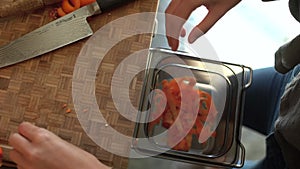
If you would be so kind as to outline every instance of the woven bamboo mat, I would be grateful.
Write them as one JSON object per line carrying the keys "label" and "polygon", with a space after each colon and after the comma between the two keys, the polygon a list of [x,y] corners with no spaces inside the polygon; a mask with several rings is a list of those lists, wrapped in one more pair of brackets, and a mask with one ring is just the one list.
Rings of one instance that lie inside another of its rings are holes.
{"label": "woven bamboo mat", "polygon": [[[115,168],[127,168],[128,159],[109,153],[98,146],[86,135],[81,126],[74,111],[74,107],[72,99],[72,79],[75,62],[80,51],[87,39],[85,39],[52,52],[11,66],[0,69],[0,144],[6,144],[10,134],[17,131],[17,127],[21,122],[26,121],[33,123],[38,126],[43,127],[53,132],[65,140],[95,155],[98,159],[106,164]],[[125,40],[119,43],[107,56],[102,63],[107,66],[98,70],[96,82],[96,91],[99,108],[104,110],[104,116],[109,124],[122,133],[131,136],[134,130],[134,123],[127,120],[119,114],[112,104],[109,85],[111,80],[112,75],[119,62],[121,62],[124,56],[135,51],[148,48],[150,44],[151,35],[147,34],[141,34]],[[54,6],[48,6],[28,14],[16,16],[0,20],[0,45],[3,45],[53,20],[49,15]],[[89,22],[93,30],[95,31],[107,23],[113,20],[129,14],[141,12],[155,12],[157,8],[157,0],[138,0],[111,11],[90,18]],[[132,104],[137,106],[139,102],[139,98],[142,86],[143,75],[141,74],[133,81],[130,93]],[[4,160],[9,161],[8,150],[4,150]],[[66,113],[66,108],[70,108],[72,113]]]}

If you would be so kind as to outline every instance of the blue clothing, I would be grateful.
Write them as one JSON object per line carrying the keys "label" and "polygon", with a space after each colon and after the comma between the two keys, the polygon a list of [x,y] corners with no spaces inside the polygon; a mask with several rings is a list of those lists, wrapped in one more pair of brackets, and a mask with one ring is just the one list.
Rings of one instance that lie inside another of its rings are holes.
{"label": "blue clothing", "polygon": [[284,169],[288,168],[285,161],[281,148],[276,139],[274,135],[274,124],[279,115],[280,107],[280,99],[285,90],[287,84],[288,84],[299,74],[300,70],[300,65],[297,65],[294,69],[285,74],[281,74],[275,71],[274,68],[266,68],[262,69],[254,70],[252,86],[247,90],[245,104],[244,117],[243,121],[244,125],[257,131],[263,134],[268,136],[266,140],[266,157],[261,161],[256,164],[246,166],[243,168],[260,169]]}
{"label": "blue clothing", "polygon": [[253,79],[252,83],[250,87],[246,92],[246,97],[244,111],[244,115],[243,124],[248,127],[257,131],[267,136],[273,130],[274,126],[275,119],[278,117],[280,98],[283,93],[285,84],[286,84],[287,78],[283,75],[279,73],[272,67],[266,68],[254,70],[253,75]]}
{"label": "blue clothing", "polygon": [[[254,165],[247,165],[243,168],[254,169],[300,169],[300,136],[298,135],[300,128],[300,62],[300,34],[291,41],[285,44],[278,49],[275,54],[275,68],[268,68],[255,70],[253,76],[253,82],[246,94],[244,113],[244,117],[243,121],[244,125],[268,136],[266,140],[266,157],[258,163]],[[289,6],[291,14],[296,20],[300,22],[300,0],[289,0]]]}

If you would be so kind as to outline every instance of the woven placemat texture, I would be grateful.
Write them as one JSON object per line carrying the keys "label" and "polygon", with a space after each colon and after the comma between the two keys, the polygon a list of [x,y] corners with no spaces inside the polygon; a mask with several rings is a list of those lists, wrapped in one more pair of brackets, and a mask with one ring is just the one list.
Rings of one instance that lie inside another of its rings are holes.
{"label": "woven placemat texture", "polygon": [[21,15],[25,13],[29,13],[33,10],[45,7],[45,6],[54,4],[59,3],[62,1],[60,0],[1,0],[0,3],[0,18],[3,17],[7,17],[13,15]]}
{"label": "woven placemat texture", "polygon": [[[77,118],[74,108],[72,94],[72,80],[74,67],[78,54],[87,40],[85,39],[80,41],[43,55],[11,66],[0,68],[0,144],[8,144],[8,139],[11,133],[16,132],[19,124],[24,121],[30,122],[36,125],[47,129],[53,132],[65,140],[93,154],[100,160],[106,164],[115,168],[127,169],[128,159],[115,155],[104,150],[92,141],[84,132]],[[151,34],[141,34],[127,39],[121,42],[109,52],[102,62],[102,68],[98,70],[96,81],[97,85],[95,90],[99,107],[102,111],[109,125],[113,127],[121,133],[131,136],[134,130],[134,123],[123,118],[114,107],[110,93],[110,85],[113,72],[126,55],[142,49],[146,49],[150,46]],[[4,45],[17,38],[53,20],[49,15],[50,11],[53,10],[54,6],[46,6],[45,8],[36,10],[28,14],[15,16],[8,19],[0,20],[0,45]],[[93,30],[97,30],[107,23],[126,15],[141,12],[155,12],[157,8],[157,0],[138,0],[108,12],[89,18],[89,22]],[[132,104],[137,107],[139,103],[139,98],[143,82],[143,74],[139,74],[133,81],[130,90],[130,96]],[[4,150],[4,160],[9,161],[8,150]],[[67,108],[71,109],[70,113],[65,112]],[[40,43],[47,43],[47,38],[46,40]]]}

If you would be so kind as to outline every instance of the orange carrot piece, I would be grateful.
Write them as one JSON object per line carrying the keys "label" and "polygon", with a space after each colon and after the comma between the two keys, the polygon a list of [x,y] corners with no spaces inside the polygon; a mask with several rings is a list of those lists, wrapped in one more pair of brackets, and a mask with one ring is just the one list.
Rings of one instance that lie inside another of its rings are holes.
{"label": "orange carrot piece", "polygon": [[[217,134],[216,131],[210,131],[210,126],[203,127],[203,124],[208,121],[213,123],[216,116],[217,116],[217,112],[210,93],[194,88],[196,81],[194,78],[184,77],[182,78],[177,78],[170,80],[163,80],[161,84],[162,88],[167,100],[166,108],[161,117],[162,119],[162,126],[168,130],[167,144],[174,150],[187,151],[190,149],[192,140],[192,135],[199,137],[200,133],[205,137],[216,137]],[[198,113],[197,118],[192,128],[184,138],[178,143],[174,146],[175,141],[180,140],[180,135],[183,131],[185,126],[189,126],[192,121],[188,120],[194,118],[194,117],[191,113],[195,111],[198,107]],[[180,108],[183,111],[184,115],[183,114],[174,128],[170,132],[170,127],[176,123],[173,122],[177,119]],[[208,117],[209,111],[213,113],[209,120]],[[182,95],[184,95],[184,100],[182,100]],[[154,123],[157,124],[157,122]]]}
{"label": "orange carrot piece", "polygon": [[66,111],[66,113],[71,113],[71,109],[69,107]]}
{"label": "orange carrot piece", "polygon": [[65,15],[66,15],[65,11],[61,8],[63,7],[61,7],[57,9],[57,15],[60,17],[64,16]]}
{"label": "orange carrot piece", "polygon": [[80,7],[85,6],[96,1],[97,0],[62,0],[62,4],[60,8],[57,8],[57,14],[60,18],[61,17],[80,8]]}
{"label": "orange carrot piece", "polygon": [[96,1],[97,0],[80,0],[80,5],[81,7],[87,5]]}
{"label": "orange carrot piece", "polygon": [[2,157],[3,151],[1,147],[0,148],[0,159]]}
{"label": "orange carrot piece", "polygon": [[62,8],[65,13],[69,13],[75,11],[75,10],[80,8],[80,0],[63,0],[62,4]]}

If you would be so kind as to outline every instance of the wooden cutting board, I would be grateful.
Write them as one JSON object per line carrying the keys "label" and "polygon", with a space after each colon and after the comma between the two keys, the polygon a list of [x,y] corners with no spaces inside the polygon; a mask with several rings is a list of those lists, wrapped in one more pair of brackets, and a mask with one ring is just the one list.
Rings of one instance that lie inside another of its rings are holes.
{"label": "wooden cutting board", "polygon": [[8,16],[21,14],[26,13],[30,13],[34,10],[37,9],[42,8],[45,6],[55,4],[61,2],[61,0],[1,0],[0,3],[0,18],[4,17],[8,17]]}
{"label": "wooden cutting board", "polygon": [[[0,144],[7,145],[10,134],[17,131],[17,127],[21,122],[26,121],[47,129],[53,132],[65,140],[93,154],[101,161],[106,164],[115,168],[127,168],[128,160],[127,158],[115,155],[104,150],[92,141],[83,130],[76,116],[72,99],[72,81],[74,66],[79,53],[87,40],[85,39],[41,56],[10,66],[0,69]],[[132,136],[134,129],[134,122],[129,121],[119,114],[113,105],[109,87],[114,70],[126,55],[142,49],[146,49],[150,47],[151,34],[141,34],[126,39],[119,43],[107,54],[102,62],[103,67],[98,70],[96,80],[97,85],[95,90],[97,97],[97,102],[108,124],[125,135]],[[49,14],[57,5],[53,5],[40,9],[34,11],[28,14],[2,18],[0,20],[0,45],[4,45],[17,38],[53,20]],[[103,14],[89,18],[89,22],[93,30],[97,30],[109,22],[129,14],[144,12],[156,12],[158,3],[157,0],[138,0]],[[139,98],[143,82],[143,74],[140,74],[133,80],[130,95],[132,104],[137,107],[139,103]],[[4,149],[4,161],[11,162],[8,156],[9,150]],[[67,108],[71,109],[70,113],[65,112]]]}

